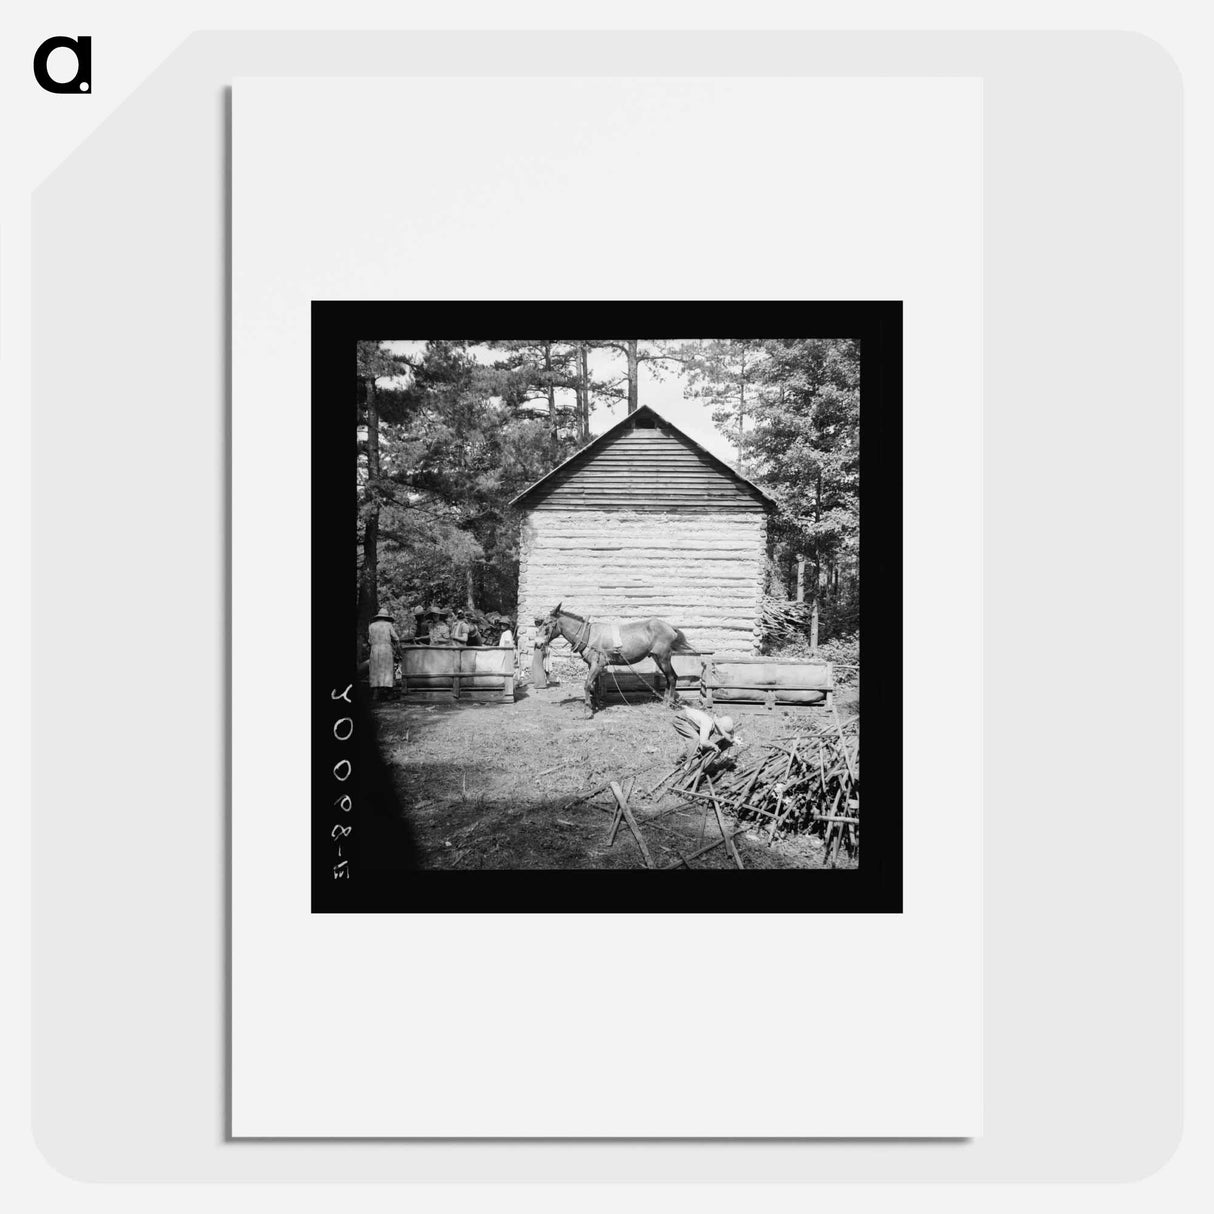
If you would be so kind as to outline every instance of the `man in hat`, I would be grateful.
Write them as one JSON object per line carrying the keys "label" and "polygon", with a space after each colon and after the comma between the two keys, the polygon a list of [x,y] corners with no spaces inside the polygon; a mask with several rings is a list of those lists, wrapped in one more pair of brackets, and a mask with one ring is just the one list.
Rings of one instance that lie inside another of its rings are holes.
{"label": "man in hat", "polygon": [[380,699],[384,689],[391,689],[394,685],[394,645],[400,641],[393,625],[391,612],[381,608],[369,624],[370,654],[370,683],[373,699]]}
{"label": "man in hat", "polygon": [[714,749],[720,754],[734,743],[735,726],[731,717],[724,715],[718,718],[697,708],[684,707],[676,715],[672,724],[680,736],[692,743],[696,754]]}
{"label": "man in hat", "polygon": [[413,608],[412,613],[414,617],[414,634],[413,643],[418,644],[429,643],[429,630],[431,622],[431,617],[425,605],[418,605]]}

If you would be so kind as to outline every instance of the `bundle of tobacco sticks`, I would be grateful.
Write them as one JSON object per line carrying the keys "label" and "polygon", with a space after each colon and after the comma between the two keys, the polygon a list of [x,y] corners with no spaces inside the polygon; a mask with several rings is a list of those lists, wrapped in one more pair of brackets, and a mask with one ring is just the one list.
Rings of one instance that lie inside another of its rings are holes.
{"label": "bundle of tobacco sticks", "polygon": [[645,795],[651,797],[662,795],[667,791],[679,792],[694,791],[706,777],[714,773],[719,774],[732,763],[728,750],[723,754],[714,749],[698,751],[668,771],[657,783],[645,790]]}
{"label": "bundle of tobacco sticks", "polygon": [[780,831],[821,833],[830,864],[836,863],[843,847],[854,857],[859,847],[859,718],[854,718],[844,726],[836,716],[833,721],[816,721],[805,726],[797,735],[740,754],[731,768],[723,770],[709,763],[706,770],[692,772],[672,785],[679,796],[712,800],[742,821],[752,817],[769,830],[772,841]]}
{"label": "bundle of tobacco sticks", "polygon": [[784,636],[807,632],[811,622],[811,605],[803,602],[778,600],[766,595],[762,600],[760,624],[764,633],[774,636]]}
{"label": "bundle of tobacco sticks", "polygon": [[715,749],[700,750],[681,765],[672,787],[674,791],[693,790],[700,786],[706,776],[711,776],[720,773],[730,765],[730,756],[728,751],[720,752]]}

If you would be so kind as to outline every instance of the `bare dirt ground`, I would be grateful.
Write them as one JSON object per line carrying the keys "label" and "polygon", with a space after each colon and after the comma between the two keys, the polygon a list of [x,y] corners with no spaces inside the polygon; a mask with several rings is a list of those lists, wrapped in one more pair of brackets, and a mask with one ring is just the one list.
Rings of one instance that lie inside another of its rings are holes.
{"label": "bare dirt ground", "polygon": [[[671,725],[672,712],[654,699],[606,706],[591,720],[584,719],[581,682],[570,679],[545,689],[519,687],[514,704],[407,705],[390,700],[374,707],[381,749],[418,847],[420,863],[426,868],[607,869],[644,867],[641,850],[624,824],[610,847],[607,842],[615,803],[609,790],[571,805],[573,799],[613,778],[632,791],[629,800],[656,867],[671,864],[721,836],[711,808],[691,804],[671,794],[646,795],[678,761],[682,742]],[[747,868],[818,868],[825,864],[820,838],[803,835],[769,841],[756,825],[735,840]],[[738,725],[735,753],[796,731],[798,720],[821,714],[819,709],[733,710]],[[694,868],[733,867],[723,846],[690,862]],[[838,702],[843,715],[856,710],[854,696],[843,693]],[[683,694],[683,704],[700,705],[699,697]],[[728,830],[738,824],[726,816]]]}

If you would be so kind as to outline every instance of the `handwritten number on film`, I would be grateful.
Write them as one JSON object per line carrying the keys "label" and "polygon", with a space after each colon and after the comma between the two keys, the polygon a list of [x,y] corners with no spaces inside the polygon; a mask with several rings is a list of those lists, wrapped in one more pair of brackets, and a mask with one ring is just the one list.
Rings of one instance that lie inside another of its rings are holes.
{"label": "handwritten number on film", "polygon": [[[349,859],[343,858],[342,844],[352,832],[353,828],[338,821],[332,826],[331,837],[335,844],[337,861],[333,868],[334,879],[350,879]],[[354,722],[352,716],[341,716],[333,722],[333,736],[340,743],[347,743],[352,739],[354,732]],[[332,769],[333,778],[340,784],[347,782],[352,774],[352,762],[347,758],[341,758]],[[344,814],[349,814],[353,804],[351,796],[344,792],[334,801],[334,805]],[[340,701],[350,704],[351,684],[343,692],[331,691],[331,701]]]}

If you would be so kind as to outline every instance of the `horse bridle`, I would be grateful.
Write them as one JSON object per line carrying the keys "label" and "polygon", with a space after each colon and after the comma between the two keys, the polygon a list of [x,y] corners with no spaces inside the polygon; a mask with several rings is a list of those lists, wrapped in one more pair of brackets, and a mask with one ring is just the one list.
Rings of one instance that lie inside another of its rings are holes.
{"label": "horse bridle", "polygon": [[[580,626],[570,644],[574,653],[579,655],[587,648],[590,637],[590,620],[568,613],[562,612],[550,617],[554,626],[558,626],[561,616],[580,620]],[[552,637],[550,634],[546,639],[545,644],[551,641]]]}

